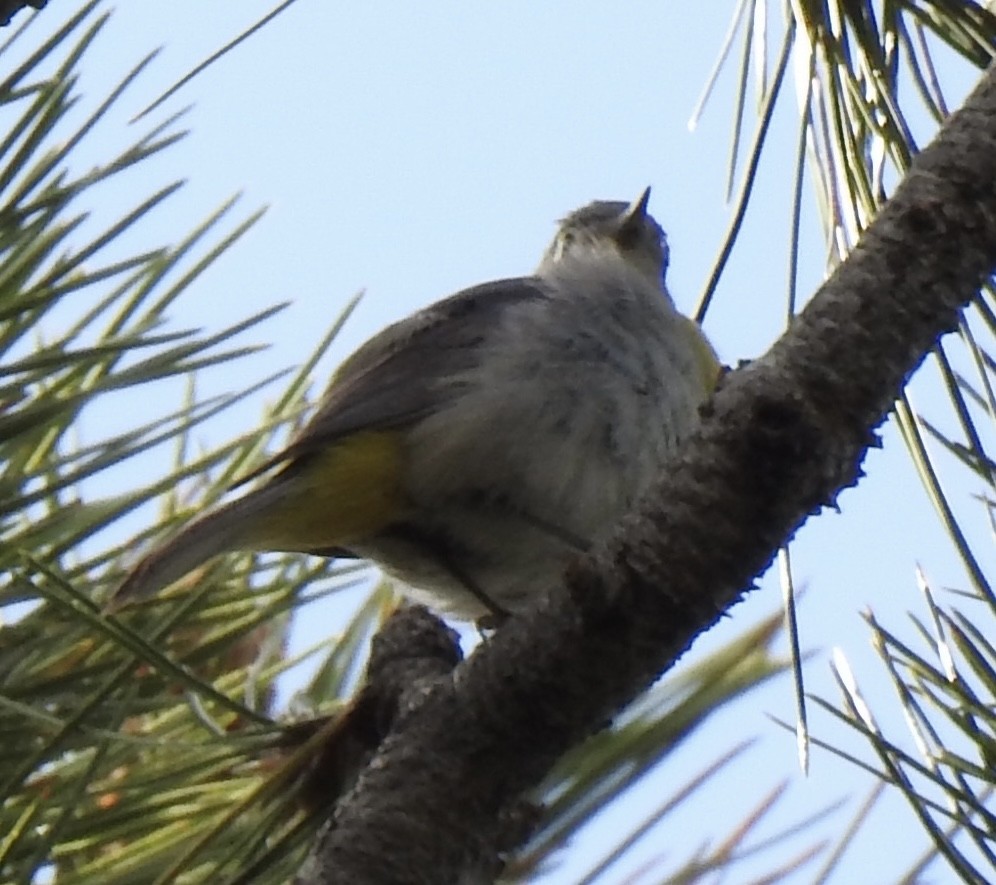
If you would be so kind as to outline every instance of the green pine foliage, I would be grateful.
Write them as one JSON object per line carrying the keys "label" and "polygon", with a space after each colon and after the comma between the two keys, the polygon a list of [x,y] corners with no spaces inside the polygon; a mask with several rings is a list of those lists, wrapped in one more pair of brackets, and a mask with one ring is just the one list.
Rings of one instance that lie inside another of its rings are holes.
{"label": "green pine foliage", "polygon": [[[814,742],[864,767],[875,780],[899,790],[909,803],[911,818],[922,824],[933,846],[909,869],[908,882],[945,866],[962,881],[976,883],[996,879],[996,846],[992,798],[996,741],[996,601],[986,554],[991,543],[996,485],[994,449],[996,316],[992,289],[985,289],[961,318],[957,333],[938,342],[929,365],[949,397],[949,414],[920,416],[906,394],[896,405],[896,418],[910,457],[964,568],[965,585],[938,593],[918,568],[922,606],[910,615],[913,633],[867,615],[872,641],[892,685],[909,734],[893,733],[879,722],[895,721],[895,705],[864,697],[847,661],[839,654],[832,663],[842,692],[841,704],[815,700],[866,738],[874,761],[856,758],[822,741]],[[828,267],[844,259],[908,168],[914,154],[958,103],[949,99],[937,57],[944,56],[944,70],[986,68],[996,54],[996,19],[986,3],[929,1],[916,3],[791,3],[771,78],[757,59],[767,58],[767,18],[775,4],[739,3],[734,33],[743,37],[738,108],[734,122],[734,159],[743,141],[743,112],[754,75],[759,100],[757,133],[748,148],[732,225],[700,306],[705,311],[753,195],[757,162],[768,141],[768,124],[778,101],[800,108],[794,203],[785,224],[793,245],[785,312],[791,318],[800,304],[797,290],[800,218],[807,188],[812,187],[828,245]],[[941,478],[966,469],[973,474],[976,501],[951,500]],[[736,162],[731,160],[730,183],[736,179]]]}
{"label": "green pine foliage", "polygon": [[[139,549],[163,536],[255,465],[305,409],[312,369],[350,312],[348,304],[313,354],[293,372],[251,433],[196,454],[189,435],[240,400],[259,398],[270,377],[223,397],[199,398],[195,379],[200,371],[235,362],[251,374],[255,347],[238,343],[247,330],[265,338],[267,321],[281,306],[206,333],[173,328],[169,308],[215,260],[238,261],[238,239],[260,215],[233,220],[230,202],[173,243],[147,243],[142,221],[170,201],[180,184],[150,185],[142,164],[183,137],[177,117],[154,123],[155,108],[142,117],[144,135],[82,174],[74,169],[74,150],[96,136],[122,92],[140,90],[145,58],[83,123],[70,124],[82,57],[99,53],[104,14],[95,1],[71,16],[51,37],[35,37],[33,13],[19,15],[0,52],[0,367],[0,882],[106,883],[290,881],[328,809],[303,799],[314,760],[352,698],[370,636],[393,604],[389,590],[376,586],[347,626],[307,654],[321,658],[316,675],[298,692],[316,724],[302,727],[274,704],[276,681],[296,663],[284,646],[293,611],[360,578],[355,568],[289,556],[224,558],[190,576],[164,596],[107,619],[99,605]],[[902,792],[933,845],[909,870],[910,881],[944,866],[967,883],[996,877],[992,795],[996,755],[996,603],[983,549],[996,502],[994,313],[991,292],[983,293],[932,356],[951,406],[949,415],[921,415],[904,399],[896,411],[909,451],[965,569],[966,583],[952,595],[918,578],[923,600],[908,629],[867,618],[910,734],[891,734],[842,658],[835,660],[843,702],[813,699],[867,739],[871,760],[851,757],[874,781]],[[699,306],[703,315],[741,228],[777,102],[793,101],[799,112],[795,197],[784,228],[794,247],[786,294],[786,317],[796,312],[800,215],[811,187],[828,237],[830,266],[843,258],[901,177],[917,147],[917,118],[941,122],[950,109],[931,54],[939,47],[979,69],[993,57],[996,22],[983,3],[775,3],[740,1],[721,61],[741,38],[739,99],[734,110],[729,186],[734,200],[731,227]],[[735,767],[750,755],[748,739],[691,773],[677,768],[676,753],[713,714],[784,668],[768,652],[779,622],[769,618],[698,664],[662,681],[616,723],[568,755],[533,798],[544,804],[536,835],[506,870],[509,880],[527,880],[555,868],[561,851],[649,772],[664,765],[674,786],[654,810],[606,845],[584,881],[620,881],[649,872],[632,850],[696,795],[722,796]],[[756,835],[785,788],[775,783],[744,821],[717,822],[717,834],[682,834],[649,869],[655,881],[698,882],[720,871],[736,876],[738,861],[764,850],[772,882],[819,863],[818,880],[830,874],[869,810],[866,804],[832,846],[823,808],[785,833]],[[79,417],[117,395],[172,381],[187,385],[186,403],[172,412],[92,441],[79,442]],[[122,494],[103,493],[105,472],[131,458],[172,450],[171,463],[151,482]],[[107,182],[128,176],[139,184],[131,210],[102,228],[89,217]],[[978,495],[974,504],[951,499],[941,482],[946,471],[968,471]],[[149,501],[160,508],[157,524],[135,535],[124,516]],[[757,95],[757,130],[748,143],[745,114],[751,94]],[[40,16],[65,15],[51,3]],[[780,40],[769,55],[769,31]]]}
{"label": "green pine foliage", "polygon": [[[292,611],[359,579],[355,568],[289,556],[232,555],[193,574],[163,596],[107,618],[99,606],[139,550],[224,493],[232,481],[252,468],[305,407],[311,372],[349,313],[348,306],[307,361],[282,381],[284,389],[261,417],[259,429],[200,454],[190,442],[191,431],[276,379],[266,378],[224,397],[198,398],[196,374],[235,361],[250,371],[255,347],[237,343],[247,330],[265,336],[266,322],[282,305],[207,332],[174,329],[169,308],[214,261],[238,259],[238,240],[260,215],[230,221],[232,201],[173,243],[150,243],[129,252],[126,244],[143,242],[143,220],[172,198],[181,184],[147,185],[143,163],[183,137],[176,118],[150,124],[140,139],[83,174],[74,170],[74,149],[103,131],[105,114],[127,89],[133,95],[152,56],[139,63],[81,126],[68,123],[80,89],[80,60],[98,53],[105,16],[95,1],[75,14],[50,38],[37,39],[29,16],[0,49],[0,108],[11,122],[0,146],[0,741],[0,881],[80,883],[285,882],[293,877],[326,810],[303,799],[312,761],[352,695],[370,635],[393,604],[389,590],[376,586],[346,628],[307,653],[322,658],[315,676],[297,694],[316,724],[295,727],[274,703],[276,680],[299,661],[286,654],[285,639]],[[524,879],[549,865],[584,825],[652,768],[664,763],[716,710],[782,669],[766,650],[778,628],[774,618],[755,627],[705,662],[654,689],[626,718],[572,755],[543,787],[548,806],[533,844],[509,868]],[[121,393],[172,380],[188,385],[185,404],[171,413],[83,444],[75,432],[82,415]],[[681,860],[672,874],[691,882],[730,864],[777,798],[761,797],[749,822],[733,821],[712,847]],[[748,749],[744,744],[693,774],[619,845],[608,848],[600,866],[627,865],[627,849],[653,824],[707,785]],[[104,471],[145,453],[171,449],[172,462],[159,477],[124,494],[102,494]],[[102,230],[88,220],[106,182],[128,176],[147,191],[126,214]],[[136,534],[123,516],[149,501],[160,507],[157,524]],[[26,62],[9,62],[15,49],[29,46]]]}

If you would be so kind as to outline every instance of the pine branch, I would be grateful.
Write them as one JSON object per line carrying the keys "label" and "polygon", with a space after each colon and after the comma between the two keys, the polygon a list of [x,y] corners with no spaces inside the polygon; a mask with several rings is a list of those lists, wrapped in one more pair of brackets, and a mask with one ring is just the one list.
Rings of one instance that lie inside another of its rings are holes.
{"label": "pine branch", "polygon": [[401,718],[335,813],[304,883],[390,882],[449,883],[489,877],[507,841],[507,818],[524,792],[538,783],[565,749],[590,734],[659,676],[736,601],[798,527],[861,477],[860,462],[903,384],[939,336],[951,328],[996,264],[996,72],[991,69],[963,108],[949,120],[933,144],[917,157],[908,175],[856,248],[767,355],[728,376],[694,438],[689,440],[640,510],[624,520],[615,536],[569,569],[564,587],[548,594],[530,614],[513,620],[456,670],[427,690],[419,708]]}

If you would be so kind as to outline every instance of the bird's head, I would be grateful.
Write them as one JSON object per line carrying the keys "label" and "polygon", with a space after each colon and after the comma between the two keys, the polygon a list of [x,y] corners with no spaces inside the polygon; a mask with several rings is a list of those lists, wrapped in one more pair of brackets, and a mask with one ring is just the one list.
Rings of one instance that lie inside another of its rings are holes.
{"label": "bird's head", "polygon": [[565,261],[598,259],[610,255],[619,257],[662,285],[668,262],[668,247],[663,229],[647,211],[650,192],[649,186],[637,199],[630,203],[618,201],[596,201],[576,210],[561,220],[553,241],[546,251],[540,265],[540,272]]}

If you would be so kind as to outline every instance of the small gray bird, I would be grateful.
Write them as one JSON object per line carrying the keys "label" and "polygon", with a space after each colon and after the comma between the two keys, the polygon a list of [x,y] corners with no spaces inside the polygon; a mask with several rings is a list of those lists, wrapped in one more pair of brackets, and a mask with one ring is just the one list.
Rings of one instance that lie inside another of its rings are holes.
{"label": "small gray bird", "polygon": [[647,212],[649,188],[633,203],[595,201],[565,217],[533,276],[499,280],[464,290],[384,329],[358,349],[335,374],[316,413],[292,442],[247,479],[266,478],[238,499],[198,517],[171,540],[142,559],[111,598],[110,607],[155,593],[216,555],[236,550],[289,551],[361,557],[378,564],[407,594],[442,613],[466,619],[501,616],[525,607],[533,595],[555,584],[572,555],[605,535],[660,471],[669,453],[692,429],[721,372],[719,361],[697,324],[677,312],[663,282],[669,256],[663,230]]}

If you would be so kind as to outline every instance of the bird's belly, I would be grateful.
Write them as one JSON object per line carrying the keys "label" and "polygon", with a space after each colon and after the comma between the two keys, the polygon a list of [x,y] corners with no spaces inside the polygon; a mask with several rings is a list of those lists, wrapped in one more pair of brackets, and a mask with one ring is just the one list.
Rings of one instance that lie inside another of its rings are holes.
{"label": "bird's belly", "polygon": [[403,531],[382,535],[366,553],[403,584],[408,594],[447,614],[475,619],[488,611],[466,588],[467,579],[505,611],[521,610],[534,595],[556,584],[571,558],[604,537],[658,474],[669,452],[695,421],[702,395],[689,389],[613,397],[596,372],[580,372],[545,386],[542,400],[519,387],[491,387],[485,396],[468,397],[429,419],[409,437],[407,491],[412,510]]}

